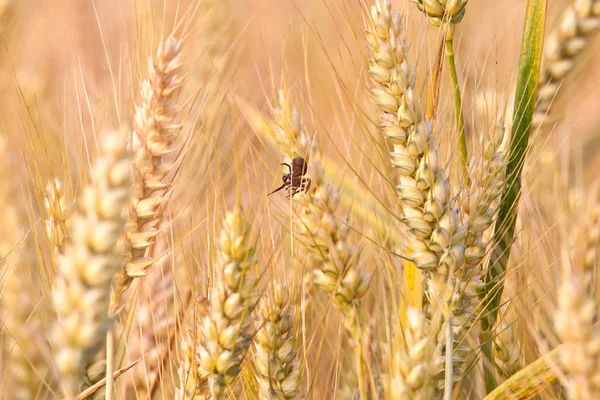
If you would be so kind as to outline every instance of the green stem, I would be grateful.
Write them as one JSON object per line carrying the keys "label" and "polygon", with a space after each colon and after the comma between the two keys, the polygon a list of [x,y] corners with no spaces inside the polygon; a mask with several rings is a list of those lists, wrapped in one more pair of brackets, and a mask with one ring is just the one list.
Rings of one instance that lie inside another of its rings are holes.
{"label": "green stem", "polygon": [[492,331],[495,324],[503,290],[504,275],[509,260],[511,245],[514,240],[515,226],[521,190],[521,174],[528,148],[528,144],[537,95],[537,85],[541,61],[547,0],[528,0],[524,26],[514,106],[513,128],[511,134],[511,145],[507,156],[506,181],[501,198],[498,217],[494,232],[493,242],[496,246],[491,255],[490,266],[485,277],[486,289],[482,295],[482,301],[485,306],[485,313],[483,318],[480,339],[486,359],[484,363],[486,382],[486,389],[488,394],[496,388],[494,374],[495,366],[492,347]]}
{"label": "green stem", "polygon": [[468,175],[468,156],[465,131],[465,125],[462,110],[462,104],[454,56],[453,44],[454,27],[451,22],[446,31],[445,50],[449,67],[449,71],[451,76],[452,87],[454,99],[455,116],[459,134],[459,146],[463,176],[466,179],[467,185],[470,184],[470,179]]}

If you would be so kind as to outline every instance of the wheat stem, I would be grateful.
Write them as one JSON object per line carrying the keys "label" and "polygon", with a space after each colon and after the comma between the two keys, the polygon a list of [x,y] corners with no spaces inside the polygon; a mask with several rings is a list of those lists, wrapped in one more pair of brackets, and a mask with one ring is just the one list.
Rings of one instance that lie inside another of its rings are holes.
{"label": "wheat stem", "polygon": [[445,356],[446,360],[445,373],[445,377],[444,400],[452,400],[453,380],[454,380],[453,373],[453,350],[454,338],[452,324],[452,315],[450,314],[446,319],[446,343]]}
{"label": "wheat stem", "polygon": [[113,376],[114,372],[114,335],[113,331],[109,329],[106,333],[106,383],[105,400],[112,400],[114,389],[114,380]]}

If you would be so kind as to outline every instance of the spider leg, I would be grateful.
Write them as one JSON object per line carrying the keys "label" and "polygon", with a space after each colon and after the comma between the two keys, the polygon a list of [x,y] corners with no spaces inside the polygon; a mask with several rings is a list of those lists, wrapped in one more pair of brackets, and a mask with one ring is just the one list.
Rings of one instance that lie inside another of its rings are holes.
{"label": "spider leg", "polygon": [[294,196],[295,194],[295,189],[294,187],[290,185],[287,189],[287,194],[286,196],[288,199]]}
{"label": "spider leg", "polygon": [[304,191],[306,194],[309,190],[311,185],[311,179],[309,178],[304,178],[303,186],[305,186]]}
{"label": "spider leg", "polygon": [[295,196],[300,190],[300,187],[298,186],[290,185],[288,189],[288,198]]}
{"label": "spider leg", "polygon": [[286,183],[285,183],[283,184],[267,195],[268,196],[281,190],[287,186],[289,185]]}
{"label": "spider leg", "polygon": [[291,166],[289,164],[285,163],[281,163],[282,167],[284,165],[288,167],[288,174],[291,174],[292,173]]}

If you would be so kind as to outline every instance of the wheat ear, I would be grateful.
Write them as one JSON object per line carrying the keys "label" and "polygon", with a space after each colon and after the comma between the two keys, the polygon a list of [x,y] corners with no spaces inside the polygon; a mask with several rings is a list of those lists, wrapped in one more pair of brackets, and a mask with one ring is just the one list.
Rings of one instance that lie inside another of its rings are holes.
{"label": "wheat ear", "polygon": [[391,367],[384,385],[386,398],[393,399],[406,399],[423,400],[432,398],[431,388],[427,382],[430,377],[432,364],[431,359],[431,342],[427,332],[428,324],[422,312],[410,306],[407,311],[407,322],[405,327],[399,327],[397,334],[403,333],[404,337],[394,344],[391,359]]}
{"label": "wheat ear", "polygon": [[257,334],[255,341],[255,362],[259,387],[259,397],[263,399],[301,399],[300,384],[300,372],[296,349],[296,342],[293,317],[287,289],[277,283],[272,290],[262,301],[260,312],[265,322]]}
{"label": "wheat ear", "polygon": [[380,113],[380,129],[393,146],[393,150],[389,155],[391,163],[399,174],[399,183],[396,188],[402,205],[403,220],[411,234],[408,247],[413,251],[410,257],[417,267],[425,271],[431,271],[443,278],[462,263],[464,250],[461,243],[453,238],[458,228],[458,212],[450,206],[450,187],[440,163],[431,124],[422,120],[420,103],[414,91],[415,79],[414,67],[410,67],[406,59],[406,44],[401,36],[403,29],[400,13],[391,13],[391,3],[386,0],[377,0],[371,9],[370,18],[366,31],[366,39],[370,49],[369,72],[373,83],[372,92]]}
{"label": "wheat ear", "polygon": [[114,276],[123,266],[123,257],[117,250],[117,244],[124,231],[124,213],[127,202],[130,201],[130,158],[127,151],[127,139],[124,132],[106,132],[100,139],[100,156],[93,165],[91,182],[81,194],[78,210],[68,222],[70,238],[65,244],[64,253],[57,257],[57,274],[53,294],[54,307],[58,315],[52,329],[52,342],[54,347],[56,364],[61,374],[61,383],[65,396],[71,397],[79,393],[86,366],[92,359],[103,342],[107,330],[111,322],[108,318],[109,295],[111,282]]}
{"label": "wheat ear", "polygon": [[241,209],[237,207],[226,215],[219,239],[219,246],[217,256],[216,275],[210,294],[210,306],[208,315],[204,318],[202,324],[203,344],[197,346],[200,357],[200,372],[208,376],[209,389],[212,397],[216,399],[223,397],[226,389],[240,373],[243,358],[249,347],[253,332],[253,319],[251,314],[258,297],[255,283],[249,275],[249,270],[255,263],[254,254],[255,250],[250,234],[250,226]]}
{"label": "wheat ear", "polygon": [[563,283],[559,292],[559,302],[557,311],[555,315],[555,326],[556,332],[564,345],[560,353],[563,369],[566,375],[564,381],[570,399],[589,400],[600,398],[600,375],[598,367],[600,366],[600,331],[594,323],[598,312],[595,301],[587,294],[586,285],[583,279],[572,274]]}
{"label": "wheat ear", "polygon": [[563,274],[563,281],[558,294],[558,304],[554,319],[555,332],[562,343],[560,354],[562,369],[565,374],[562,379],[570,399],[590,400],[600,397],[600,327],[597,323],[598,313],[597,301],[595,297],[594,272],[593,262],[589,262],[590,255],[598,252],[598,244],[593,240],[597,238],[598,220],[598,187],[592,189],[588,210],[575,226],[575,231],[582,231],[583,235],[578,246],[574,246],[574,252],[563,248],[561,263]]}
{"label": "wheat ear", "polygon": [[[5,362],[6,369],[5,376],[8,381],[9,391],[5,393],[9,399],[20,400],[27,400],[36,398],[36,394],[44,391],[42,384],[48,368],[42,349],[48,350],[44,337],[44,325],[38,314],[39,310],[38,298],[32,296],[35,286],[34,279],[31,278],[26,264],[18,264],[6,282],[2,295],[1,302],[4,318],[3,328],[5,339],[8,344]],[[2,268],[11,268],[7,263],[1,263]]]}
{"label": "wheat ear", "polygon": [[31,275],[36,270],[32,268],[33,263],[27,249],[23,251],[26,240],[22,237],[23,231],[20,222],[16,189],[11,181],[11,166],[8,160],[8,143],[0,134],[0,178],[3,188],[0,192],[0,206],[3,211],[3,222],[0,226],[0,300],[3,321],[2,338],[6,346],[4,379],[10,387],[10,391],[3,387],[3,393],[16,400],[33,399],[41,386],[46,367],[38,347],[43,327],[36,312],[37,298],[31,295],[35,285]]}
{"label": "wheat ear", "polygon": [[200,298],[197,307],[198,312],[194,314],[193,323],[193,329],[188,329],[181,339],[181,354],[178,367],[179,384],[175,394],[175,400],[205,400],[209,393],[208,388],[208,378],[209,374],[200,369],[201,357],[198,350],[204,345],[202,330],[202,324],[197,323],[208,315],[209,306],[207,298]]}
{"label": "wheat ear", "polygon": [[[484,257],[488,254],[492,244],[490,238],[486,238],[485,234],[495,221],[497,214],[497,205],[505,180],[505,170],[506,162],[505,155],[501,149],[503,143],[505,130],[501,119],[496,127],[483,135],[479,147],[479,154],[470,161],[469,168],[471,182],[462,189],[459,202],[463,215],[462,226],[465,230],[465,251],[464,264],[455,272],[459,282],[458,293],[460,294],[462,311],[456,313],[456,322],[463,322],[467,330],[472,324],[472,318],[475,307],[478,302],[477,297],[484,289],[483,277],[487,271]],[[492,340],[491,335],[492,323],[484,326],[481,335],[482,341]]]}
{"label": "wheat ear", "polygon": [[429,21],[433,26],[438,27],[444,24],[454,25],[459,23],[464,16],[468,0],[412,0],[421,11],[425,13]]}
{"label": "wheat ear", "polygon": [[141,105],[137,106],[134,121],[134,130],[132,137],[134,181],[133,209],[130,213],[131,220],[128,229],[128,237],[131,248],[131,256],[122,275],[116,282],[116,296],[129,285],[134,278],[144,276],[153,261],[151,249],[157,235],[173,177],[169,175],[174,170],[172,161],[175,142],[182,127],[175,120],[180,108],[174,101],[174,97],[182,85],[183,79],[181,74],[182,62],[180,56],[182,42],[171,36],[159,45],[155,62],[151,57],[148,62],[148,78],[143,82],[141,90]]}
{"label": "wheat ear", "polygon": [[[393,146],[390,161],[400,175],[397,190],[402,205],[403,219],[411,235],[407,243],[412,252],[409,257],[417,267],[428,273],[428,298],[442,303],[433,305],[445,310],[446,315],[452,314],[452,334],[455,345],[461,344],[465,334],[472,324],[473,306],[471,299],[475,298],[483,286],[477,267],[485,254],[487,244],[482,241],[482,234],[492,223],[495,210],[492,205],[501,188],[503,165],[501,155],[497,150],[502,140],[503,129],[493,131],[483,144],[481,159],[471,161],[471,172],[483,168],[493,175],[475,174],[462,197],[462,207],[468,216],[460,222],[458,206],[451,202],[450,185],[441,166],[431,123],[423,121],[419,102],[414,93],[415,81],[414,68],[409,67],[406,57],[406,45],[402,36],[403,29],[400,14],[391,12],[390,1],[378,0],[372,7],[366,29],[366,37],[370,52],[369,71],[373,83],[372,92],[380,112],[380,129]],[[436,390],[444,390],[445,358],[444,334],[450,322],[447,318],[442,325],[436,351]],[[453,381],[460,379],[466,356],[471,350],[461,345],[453,351],[454,364]]]}
{"label": "wheat ear", "polygon": [[600,32],[600,0],[575,0],[565,11],[561,17],[559,25],[550,35],[544,47],[544,53],[545,65],[541,73],[538,85],[538,101],[535,108],[532,124],[534,129],[552,120],[547,115],[552,104],[563,82],[574,69],[578,57],[587,47],[593,36]]}

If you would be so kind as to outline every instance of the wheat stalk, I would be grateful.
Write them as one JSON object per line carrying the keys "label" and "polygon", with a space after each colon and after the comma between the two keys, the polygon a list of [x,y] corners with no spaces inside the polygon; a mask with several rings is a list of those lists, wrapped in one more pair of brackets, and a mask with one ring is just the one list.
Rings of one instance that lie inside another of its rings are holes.
{"label": "wheat stalk", "polygon": [[110,287],[113,277],[123,266],[123,258],[116,246],[123,233],[124,223],[124,209],[130,198],[130,159],[126,149],[127,139],[124,132],[104,132],[100,140],[100,156],[91,169],[92,181],[81,194],[79,208],[68,223],[70,238],[65,244],[64,254],[57,256],[57,274],[52,296],[57,318],[52,327],[52,341],[55,353],[55,362],[61,374],[61,385],[66,396],[71,397],[78,394],[86,366],[92,359],[103,342],[104,336],[111,323],[108,317]]}
{"label": "wheat stalk", "polygon": [[[457,71],[455,62],[453,40],[455,31],[455,27],[462,19],[465,13],[468,0],[413,0],[417,7],[426,14],[431,24],[436,27],[443,26],[444,32],[444,47],[449,69],[451,79],[454,101],[455,117],[458,131],[459,141],[459,148],[461,156],[461,164],[463,171],[463,178],[469,183],[470,179],[467,168],[468,156],[465,129],[465,124],[463,114],[461,97]],[[435,80],[436,71],[432,80]]]}

